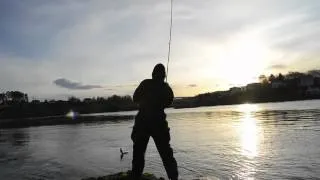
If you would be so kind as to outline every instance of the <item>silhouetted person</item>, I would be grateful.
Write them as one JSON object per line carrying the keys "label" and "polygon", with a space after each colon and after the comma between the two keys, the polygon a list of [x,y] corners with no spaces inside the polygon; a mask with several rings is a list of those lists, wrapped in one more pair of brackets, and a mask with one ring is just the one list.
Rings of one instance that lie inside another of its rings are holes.
{"label": "silhouetted person", "polygon": [[178,179],[177,163],[173,155],[173,151],[169,144],[170,138],[169,129],[164,110],[167,107],[172,103],[174,95],[172,90],[168,84],[164,82],[166,76],[165,67],[161,64],[156,64],[152,73],[152,79],[147,79],[141,82],[135,91],[133,97],[133,101],[139,105],[139,111],[135,118],[135,122],[131,136],[133,143],[132,175],[135,180],[140,179],[144,168],[145,159],[144,159],[147,146],[150,136],[153,138],[166,170],[169,179],[174,180]]}

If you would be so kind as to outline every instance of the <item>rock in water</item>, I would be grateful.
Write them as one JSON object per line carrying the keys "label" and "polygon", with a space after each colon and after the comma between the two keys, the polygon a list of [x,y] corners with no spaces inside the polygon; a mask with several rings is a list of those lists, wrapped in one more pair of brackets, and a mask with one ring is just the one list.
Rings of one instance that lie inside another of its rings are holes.
{"label": "rock in water", "polygon": [[[110,175],[98,177],[96,178],[90,177],[92,178],[85,178],[81,180],[131,180],[129,175],[130,173],[130,171],[126,172],[122,172]],[[141,176],[141,180],[164,180],[164,178],[158,178],[153,175],[154,174],[144,173],[142,177]]]}

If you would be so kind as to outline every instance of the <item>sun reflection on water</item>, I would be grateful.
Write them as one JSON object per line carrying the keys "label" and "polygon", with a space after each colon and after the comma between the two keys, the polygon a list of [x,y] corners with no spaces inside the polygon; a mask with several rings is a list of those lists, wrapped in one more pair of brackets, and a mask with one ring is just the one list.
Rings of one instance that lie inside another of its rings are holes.
{"label": "sun reflection on water", "polygon": [[246,103],[247,104],[242,104],[238,106],[238,111],[242,112],[248,115],[249,115],[253,112],[258,111],[260,109],[258,105],[254,104],[250,104]]}
{"label": "sun reflection on water", "polygon": [[254,175],[256,170],[254,165],[253,165],[256,160],[255,158],[260,155],[259,154],[259,143],[260,139],[259,138],[260,128],[257,123],[257,119],[254,117],[253,113],[259,110],[259,106],[252,104],[244,104],[239,106],[238,111],[239,111],[244,114],[243,115],[237,127],[238,127],[240,150],[241,154],[245,157],[250,161],[245,160],[243,165],[241,169],[239,170],[238,175],[243,178],[248,179],[254,179]]}
{"label": "sun reflection on water", "polygon": [[241,121],[241,131],[240,129],[241,134],[241,138],[242,154],[248,157],[249,158],[253,158],[257,156],[258,154],[258,135],[256,121],[254,118],[250,117],[250,114],[246,114],[244,118]]}
{"label": "sun reflection on water", "polygon": [[256,120],[252,115],[252,113],[258,110],[260,108],[256,105],[252,104],[244,104],[239,106],[239,111],[243,112],[244,114],[243,118],[240,121],[240,128],[239,130],[240,134],[241,146],[242,154],[247,157],[249,158],[253,158],[257,156],[258,156],[259,151],[258,144],[259,141],[258,128]]}

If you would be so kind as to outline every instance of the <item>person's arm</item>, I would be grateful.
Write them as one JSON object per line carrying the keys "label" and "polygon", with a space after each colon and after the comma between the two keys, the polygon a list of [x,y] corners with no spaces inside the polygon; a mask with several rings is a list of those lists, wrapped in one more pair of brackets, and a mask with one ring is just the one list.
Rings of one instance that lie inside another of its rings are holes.
{"label": "person's arm", "polygon": [[146,80],[142,81],[138,87],[136,89],[133,95],[133,102],[139,104],[142,96],[143,94],[145,81]]}
{"label": "person's arm", "polygon": [[166,83],[167,99],[166,97],[165,107],[169,107],[172,103],[174,98],[174,94],[170,86]]}

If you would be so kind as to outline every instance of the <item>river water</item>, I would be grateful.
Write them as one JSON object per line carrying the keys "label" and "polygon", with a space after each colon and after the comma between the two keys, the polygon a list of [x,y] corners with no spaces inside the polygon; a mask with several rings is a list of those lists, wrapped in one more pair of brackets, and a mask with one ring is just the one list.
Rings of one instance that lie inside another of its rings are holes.
{"label": "river water", "polygon": [[[216,179],[320,179],[320,100],[290,102],[207,107],[187,109],[168,109],[167,111],[172,140],[171,141],[178,164],[181,179],[193,179],[197,178]],[[132,144],[130,136],[134,120],[123,120],[123,121],[70,125],[48,126],[0,130],[0,180],[13,179],[80,179],[84,177],[99,176],[117,172],[129,170],[131,166],[132,150]],[[146,166],[145,171],[161,176],[166,177],[162,162],[152,139],[150,140],[146,154]],[[120,160],[119,147],[130,152]],[[133,114],[137,112],[115,113],[118,114]]]}

